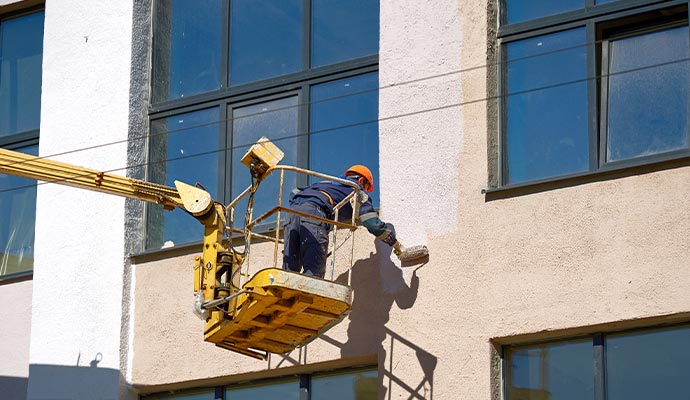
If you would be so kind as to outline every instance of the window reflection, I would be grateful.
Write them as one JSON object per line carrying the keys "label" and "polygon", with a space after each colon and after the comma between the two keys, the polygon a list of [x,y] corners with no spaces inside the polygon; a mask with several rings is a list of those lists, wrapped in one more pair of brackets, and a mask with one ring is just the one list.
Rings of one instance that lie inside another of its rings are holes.
{"label": "window reflection", "polygon": [[350,0],[346,1],[312,0],[312,68],[378,53],[379,25],[379,0]]}
{"label": "window reflection", "polygon": [[677,28],[611,41],[608,48],[609,53],[608,90],[608,114],[607,161],[614,161],[660,153],[679,149],[688,148],[690,96],[689,28],[685,26]]}
{"label": "window reflection", "polygon": [[[557,342],[539,345],[505,347],[506,395],[507,400],[567,400],[594,399],[594,382],[600,385],[598,389],[605,400],[679,399],[687,397],[687,383],[690,379],[690,372],[687,367],[687,361],[690,357],[690,326],[686,325],[678,327],[653,329],[641,331],[601,335],[604,340],[596,340],[592,337],[580,340]],[[594,352],[594,348],[603,349],[604,353]],[[595,363],[603,368],[594,369]]]}
{"label": "window reflection", "polygon": [[250,385],[228,388],[225,392],[225,400],[248,400],[252,399],[271,400],[300,400],[299,380],[290,380],[277,383],[273,383],[260,385]]}
{"label": "window reflection", "polygon": [[163,396],[151,398],[151,399],[147,398],[147,400],[216,400],[215,392],[212,390],[205,390],[203,391],[187,391],[184,393],[173,395]]}
{"label": "window reflection", "polygon": [[154,37],[153,74],[152,81],[154,102],[174,99],[219,89],[221,80],[222,19],[222,0],[172,0],[168,2],[159,2],[156,8],[156,21],[157,33]]}
{"label": "window reflection", "polygon": [[[350,165],[361,164],[368,166],[374,175],[375,182],[378,182],[378,72],[340,80],[314,86],[311,91],[310,140],[310,169],[336,176],[341,175]],[[374,184],[376,189],[371,195],[377,204],[379,184]]]}
{"label": "window reflection", "polygon": [[516,183],[584,171],[589,168],[589,145],[587,104],[586,39],[584,27],[509,43],[507,47],[507,62],[506,133],[505,148],[507,160],[505,183]]}
{"label": "window reflection", "polygon": [[[18,177],[0,174],[0,276],[33,270],[34,250],[35,217],[36,211],[36,181]],[[33,155],[37,155],[39,146],[32,146],[16,150]]]}
{"label": "window reflection", "polygon": [[0,22],[0,137],[22,132],[38,129],[40,121],[40,110],[44,12],[40,12]]}
{"label": "window reflection", "polygon": [[302,0],[232,0],[231,16],[230,73],[229,78],[231,85],[246,83],[299,71],[302,67]]}
{"label": "window reflection", "polygon": [[690,380],[690,370],[687,366],[690,355],[690,327],[632,334],[614,335],[608,335],[606,343],[606,357],[607,377],[606,381],[607,395],[607,400],[679,399],[688,397],[687,385]]}
{"label": "window reflection", "polygon": [[508,400],[543,400],[547,399],[570,400],[581,400],[594,399],[594,381],[592,340],[586,340],[542,345],[511,349],[507,353],[507,363],[509,371],[508,380]]}
{"label": "window reflection", "polygon": [[[251,178],[248,168],[241,163],[241,158],[254,143],[264,135],[268,138],[286,154],[280,164],[287,165],[297,165],[297,118],[298,112],[297,105],[298,99],[296,95],[286,98],[237,108],[233,110],[232,139],[232,197],[237,196],[251,184]],[[274,173],[261,182],[261,187],[254,200],[254,217],[258,217],[277,204],[280,182],[280,173]],[[296,185],[296,174],[287,172],[285,176],[283,197],[284,205],[288,200],[290,192]],[[242,218],[247,206],[247,200],[242,200],[236,208],[236,227],[243,226],[244,222]]]}
{"label": "window reflection", "polygon": [[[219,130],[219,112],[218,107],[189,113],[183,114],[151,122],[151,141],[149,174],[151,181],[173,187],[175,179],[191,185],[199,183],[216,199],[221,199],[222,194],[219,190],[220,143]],[[165,211],[160,205],[148,204],[148,223],[147,248],[157,248],[202,240],[203,226],[196,220],[180,209]]]}
{"label": "window reflection", "polygon": [[584,8],[585,4],[585,0],[506,0],[506,22],[510,24],[553,15],[565,12]]}
{"label": "window reflection", "polygon": [[311,383],[311,400],[374,400],[378,399],[378,372],[374,370],[353,373],[333,375],[313,376]]}

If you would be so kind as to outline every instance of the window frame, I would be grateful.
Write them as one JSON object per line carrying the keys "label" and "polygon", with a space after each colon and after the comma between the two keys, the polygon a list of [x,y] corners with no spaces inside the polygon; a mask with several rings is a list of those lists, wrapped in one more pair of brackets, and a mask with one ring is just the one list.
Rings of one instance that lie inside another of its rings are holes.
{"label": "window frame", "polygon": [[[40,137],[40,127],[37,129],[32,129],[4,136],[0,136],[0,148],[11,150],[19,151],[23,148],[33,146],[38,146]],[[13,8],[12,5],[7,6],[8,12],[0,14],[0,25],[5,21],[41,12],[45,12],[45,7],[43,2],[29,2],[32,5],[22,4],[16,5],[20,8]],[[0,285],[7,284],[33,279],[33,269],[25,271],[4,275],[0,275]]]}
{"label": "window frame", "polygon": [[[219,151],[220,164],[219,179],[223,196],[218,200],[226,204],[232,200],[231,144],[233,131],[230,110],[247,105],[255,104],[297,95],[297,167],[309,168],[309,155],[311,103],[311,88],[316,85],[367,74],[379,72],[379,57],[378,53],[323,66],[311,68],[312,43],[311,38],[311,14],[312,0],[302,0],[302,70],[296,72],[229,87],[229,69],[231,5],[227,0],[223,2],[220,85],[220,89],[208,92],[154,102],[153,83],[149,84],[148,91],[149,97],[147,121],[149,129],[153,121],[184,113],[215,107],[219,107],[220,120],[218,125],[219,135],[224,145]],[[147,247],[149,226],[148,207],[144,207],[142,236],[139,254],[152,254],[167,250]],[[261,234],[274,230],[275,224],[267,223],[253,229]],[[200,239],[193,241],[175,244],[171,249],[178,249],[202,243]],[[154,0],[152,7],[152,21],[156,21],[160,8],[159,1]],[[149,76],[154,78],[155,52],[151,46],[151,63],[149,67]],[[308,186],[308,176],[297,175],[297,186]],[[151,159],[149,140],[147,141],[146,158]],[[152,34],[154,38],[158,34],[156,24],[153,23]],[[146,167],[145,180],[150,178],[150,170]]]}
{"label": "window frame", "polygon": [[[595,5],[595,0],[586,0],[582,9],[506,25],[506,0],[499,0],[496,58],[497,122],[497,156],[494,168],[497,173],[496,184],[482,191],[491,198],[498,198],[508,194],[500,192],[512,191],[516,195],[555,187],[566,186],[639,172],[640,167],[652,170],[690,164],[690,147],[683,149],[609,162],[605,160],[605,140],[606,132],[602,123],[605,101],[602,92],[604,86],[602,48],[601,27],[619,21],[645,17],[661,10],[685,7],[684,17],[674,22],[681,26],[689,26],[690,0],[627,0]],[[508,183],[507,156],[508,152],[506,136],[507,130],[507,57],[506,45],[513,42],[576,28],[584,27],[586,31],[586,48],[588,141],[589,168],[585,171],[552,176],[515,183]],[[653,23],[646,32],[654,32],[668,27],[669,21],[650,18]],[[637,29],[630,28],[631,33]]]}
{"label": "window frame", "polygon": [[[690,141],[687,148],[674,150],[618,160],[611,161],[607,161],[607,151],[609,138],[607,133],[608,123],[608,108],[609,68],[609,42],[625,38],[640,36],[669,29],[688,26],[689,22],[687,14],[685,19],[681,19],[674,21],[662,22],[646,27],[642,26],[638,28],[632,27],[619,34],[610,35],[605,38],[600,39],[598,63],[600,67],[599,73],[601,83],[598,89],[601,93],[599,97],[600,105],[599,134],[599,164],[598,168],[612,168],[618,166],[625,168],[625,167],[677,158],[690,156]],[[686,134],[690,140],[690,130]],[[689,118],[690,120],[690,110],[688,110]]]}
{"label": "window frame", "polygon": [[[5,137],[11,140],[3,141],[0,137],[0,147],[10,150],[19,151],[23,148],[33,146],[39,146],[39,130],[32,130]],[[24,281],[25,280],[29,280],[33,278],[33,269],[4,275],[0,275],[0,285]]]}
{"label": "window frame", "polygon": [[374,371],[380,381],[381,377],[376,364],[368,365],[355,365],[348,367],[325,370],[318,370],[305,373],[293,374],[285,373],[281,375],[269,378],[224,383],[206,386],[188,386],[180,389],[160,391],[143,394],[138,397],[142,400],[156,400],[163,396],[191,394],[214,391],[216,400],[225,400],[230,397],[228,400],[232,400],[232,396],[226,396],[226,390],[235,387],[269,385],[277,383],[295,380],[299,382],[299,390],[298,395],[301,400],[311,400],[311,382],[313,378],[318,378],[324,376],[353,375],[360,373],[370,372]]}
{"label": "window frame", "polygon": [[563,343],[590,339],[592,344],[593,379],[594,385],[594,400],[607,400],[606,381],[607,376],[606,365],[606,349],[608,336],[631,335],[690,328],[690,322],[685,321],[675,323],[665,324],[661,324],[649,326],[607,331],[599,331],[587,334],[582,334],[571,336],[566,336],[528,342],[521,341],[515,344],[507,343],[502,344],[500,350],[500,358],[501,399],[510,400],[508,396],[510,383],[510,373],[508,363],[508,352],[512,349],[517,349],[535,346]]}

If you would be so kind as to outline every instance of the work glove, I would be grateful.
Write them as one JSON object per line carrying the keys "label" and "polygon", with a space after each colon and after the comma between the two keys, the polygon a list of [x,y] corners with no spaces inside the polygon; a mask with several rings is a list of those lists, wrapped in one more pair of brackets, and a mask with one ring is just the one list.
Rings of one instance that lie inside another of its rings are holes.
{"label": "work glove", "polygon": [[291,202],[297,194],[298,194],[307,187],[296,187],[291,190],[288,201]]}
{"label": "work glove", "polygon": [[397,243],[397,237],[396,239],[395,229],[392,224],[388,223],[386,223],[386,231],[382,234],[377,237],[378,239],[392,247]]}

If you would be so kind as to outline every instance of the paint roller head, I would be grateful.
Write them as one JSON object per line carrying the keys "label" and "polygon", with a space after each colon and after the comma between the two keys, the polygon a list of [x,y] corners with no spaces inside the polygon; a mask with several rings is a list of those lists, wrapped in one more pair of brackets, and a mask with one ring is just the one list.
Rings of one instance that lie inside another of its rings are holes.
{"label": "paint roller head", "polygon": [[416,245],[418,246],[404,247],[400,246],[399,250],[395,252],[401,262],[409,262],[419,260],[428,257],[429,253],[427,247],[423,245]]}

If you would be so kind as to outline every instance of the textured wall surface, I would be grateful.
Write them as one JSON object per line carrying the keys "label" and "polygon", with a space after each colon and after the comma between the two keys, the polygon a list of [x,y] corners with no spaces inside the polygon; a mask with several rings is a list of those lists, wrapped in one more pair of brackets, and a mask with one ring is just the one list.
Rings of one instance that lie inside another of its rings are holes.
{"label": "textured wall surface", "polygon": [[[73,398],[77,399],[114,398],[118,396],[120,358],[120,329],[122,304],[124,229],[124,199],[52,184],[39,185],[37,200],[35,265],[30,360],[29,398]],[[127,159],[126,144],[128,121],[132,10],[131,2],[93,3],[71,0],[47,2],[45,14],[40,155],[76,164],[123,174]]]}
{"label": "textured wall surface", "polygon": [[26,395],[27,381],[29,374],[29,351],[31,324],[31,299],[33,286],[32,281],[23,281],[0,286],[0,322],[2,326],[0,330],[0,387],[3,393],[10,398],[18,398]]}
{"label": "textured wall surface", "polygon": [[[381,202],[383,219],[394,223],[404,244],[427,244],[430,250],[429,262],[422,266],[401,266],[391,258],[389,249],[374,245],[365,231],[358,232],[356,262],[352,270],[353,312],[345,321],[301,351],[263,363],[220,350],[202,342],[202,324],[190,313],[193,255],[179,255],[161,260],[137,259],[136,272],[133,383],[144,390],[207,384],[219,376],[227,382],[290,373],[279,368],[336,360],[342,365],[367,354],[378,360],[381,383],[379,398],[498,399],[500,376],[495,349],[498,344],[520,342],[686,319],[690,306],[688,263],[690,227],[690,168],[683,167],[493,200],[481,193],[490,180],[487,149],[495,138],[495,107],[485,101],[496,84],[485,65],[496,62],[486,52],[495,45],[488,20],[492,14],[486,0],[420,2],[383,0],[381,6],[380,77],[380,140]],[[252,257],[266,256],[268,250],[256,245]]]}

